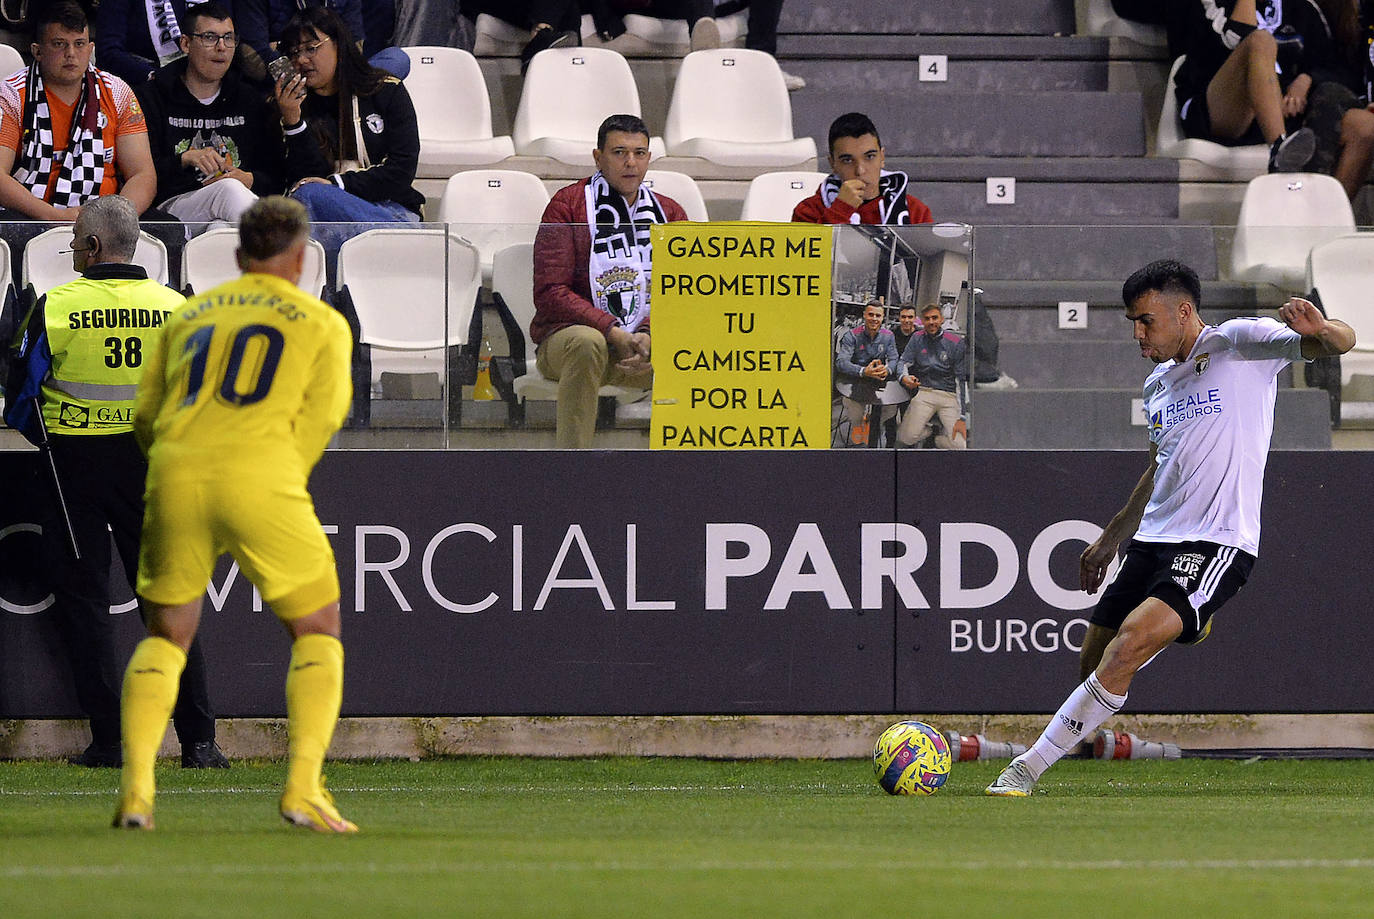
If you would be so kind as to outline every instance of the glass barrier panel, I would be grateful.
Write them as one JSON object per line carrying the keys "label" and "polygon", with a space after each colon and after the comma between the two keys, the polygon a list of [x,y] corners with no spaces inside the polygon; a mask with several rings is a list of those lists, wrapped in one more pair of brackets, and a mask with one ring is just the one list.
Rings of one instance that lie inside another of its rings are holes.
{"label": "glass barrier panel", "polygon": [[[1309,296],[1355,329],[1359,344],[1338,360],[1288,366],[1277,377],[1275,448],[1325,449],[1358,441],[1356,431],[1374,416],[1374,321],[1368,318],[1367,293],[1374,285],[1374,232],[1347,226],[1070,225],[944,225],[901,227],[831,227],[825,277],[825,344],[802,371],[830,391],[819,436],[804,444],[842,449],[948,447],[962,435],[969,449],[1143,449],[1148,428],[1141,387],[1153,364],[1142,357],[1120,295],[1128,275],[1155,258],[1176,258],[1196,270],[1202,291],[1200,315],[1211,326],[1240,316],[1274,316],[1291,295]],[[357,338],[352,365],[355,399],[334,449],[544,449],[557,447],[558,383],[540,372],[532,330],[535,314],[533,272],[539,224],[318,224],[311,232],[299,285],[347,317]],[[593,446],[600,449],[679,448],[654,439],[656,411],[663,416],[670,373],[684,368],[682,354],[698,354],[717,370],[791,347],[752,330],[747,346],[730,337],[729,315],[811,317],[803,291],[776,283],[790,271],[785,259],[753,269],[725,270],[740,251],[685,250],[658,256],[666,271],[646,273],[652,286],[632,270],[636,249],[614,231],[563,226],[539,239],[569,274],[567,289],[542,291],[541,297],[570,296],[629,321],[643,298],[659,308],[649,361],[659,375],[659,389],[606,385],[597,399]],[[145,223],[132,260],[151,276],[192,298],[238,276],[236,229],[225,225]],[[7,297],[0,328],[7,340],[38,295],[77,277],[71,224],[16,222],[0,225],[0,289]],[[743,362],[738,385],[697,388],[702,408],[715,402],[790,409],[791,392]],[[883,361],[881,378],[854,372],[854,348],[870,303],[878,307],[878,326],[890,333],[897,360]],[[783,239],[796,224],[680,224],[680,239]],[[674,346],[669,301],[706,345]],[[717,443],[683,442],[682,448],[793,447],[795,443],[736,443],[722,437]],[[0,428],[0,449],[26,446],[15,432]],[[907,353],[924,335],[937,348],[923,357]],[[908,421],[911,406],[935,399],[942,403]],[[711,322],[722,330],[718,340],[706,335]],[[849,361],[838,360],[848,334]]]}

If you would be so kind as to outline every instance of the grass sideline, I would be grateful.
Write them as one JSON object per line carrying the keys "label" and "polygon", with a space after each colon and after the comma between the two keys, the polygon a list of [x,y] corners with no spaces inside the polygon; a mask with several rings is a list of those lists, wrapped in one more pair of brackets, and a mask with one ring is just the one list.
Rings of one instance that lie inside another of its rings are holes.
{"label": "grass sideline", "polygon": [[1163,909],[1182,917],[1368,916],[1374,884],[1374,845],[1367,826],[1374,809],[1374,761],[1061,762],[1029,800],[988,799],[981,793],[1003,762],[956,764],[948,785],[932,798],[892,798],[878,789],[867,761],[460,758],[417,762],[331,763],[327,772],[341,810],[363,828],[355,838],[317,836],[287,827],[275,815],[282,763],[236,763],[232,770],[195,772],[160,765],[157,831],[117,833],[107,827],[115,804],[116,772],[33,762],[0,763],[0,917],[335,916],[842,917],[889,912],[924,917],[1158,916]]}

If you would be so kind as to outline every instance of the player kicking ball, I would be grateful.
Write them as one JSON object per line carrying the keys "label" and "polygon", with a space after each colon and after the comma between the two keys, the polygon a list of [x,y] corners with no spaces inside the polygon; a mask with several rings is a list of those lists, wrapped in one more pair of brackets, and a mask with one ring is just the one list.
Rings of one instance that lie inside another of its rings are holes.
{"label": "player kicking ball", "polygon": [[286,628],[293,642],[286,684],[289,762],[280,813],[288,823],[323,832],[357,832],[357,826],[342,817],[324,787],[321,769],[340,712],[343,672],[338,581],[334,558],[306,488],[310,472],[346,416],[351,399],[350,367],[351,333],[345,320],[326,304],[298,289],[310,227],[304,207],[290,199],[268,196],[241,215],[238,260],[243,276],[194,298],[168,318],[159,347],[150,356],[135,404],[135,435],[150,459],[137,589],[147,611],[148,636],[137,646],[125,672],[122,697],[123,772],[115,828],[153,828],[155,758],[177,695],[179,675],[199,623],[202,596],[219,555],[229,552]]}
{"label": "player kicking ball", "polygon": [[1179,262],[1161,259],[1133,273],[1123,286],[1123,300],[1142,354],[1157,365],[1143,386],[1149,425],[1150,463],[1128,500],[1080,559],[1081,587],[1090,594],[1097,592],[1121,543],[1130,538],[1120,570],[1094,608],[1084,650],[1101,649],[1100,663],[1066,700],[1028,752],[1016,758],[985,791],[990,796],[1028,797],[1042,774],[1124,705],[1133,675],[1171,643],[1194,644],[1207,637],[1214,612],[1241,589],[1251,571],[1259,546],[1262,484],[1273,424],[1278,373],[1291,362],[1345,353],[1355,345],[1355,334],[1344,322],[1326,319],[1310,302],[1294,297],[1278,310],[1282,323],[1266,318],[1239,318],[1208,327],[1198,314],[1201,292],[1196,272]]}

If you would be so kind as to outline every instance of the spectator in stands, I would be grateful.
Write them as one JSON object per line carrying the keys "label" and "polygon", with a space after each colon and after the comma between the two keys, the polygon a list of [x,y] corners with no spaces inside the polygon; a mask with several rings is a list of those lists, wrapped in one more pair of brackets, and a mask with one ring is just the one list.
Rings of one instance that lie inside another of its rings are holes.
{"label": "spectator in stands", "polygon": [[964,449],[967,445],[967,423],[962,413],[962,402],[958,391],[960,382],[968,379],[966,344],[962,338],[943,329],[943,312],[937,304],[929,304],[921,312],[922,333],[911,337],[901,355],[898,367],[899,381],[914,394],[899,428],[897,438],[900,444],[912,446],[923,442],[931,433],[933,419],[938,417],[942,432],[936,436],[936,446],[946,449]]}
{"label": "spectator in stands", "polygon": [[34,60],[30,67],[7,78],[7,91],[0,94],[0,206],[19,213],[8,218],[59,221],[75,221],[81,205],[100,195],[117,193],[129,199],[141,214],[151,205],[156,191],[156,175],[141,107],[127,82],[92,66],[88,16],[73,0],[56,0],[35,13]]}
{"label": "spectator in stands", "polygon": [[832,172],[822,183],[816,193],[800,202],[793,211],[792,221],[828,224],[854,224],[895,225],[931,223],[932,217],[929,208],[916,197],[907,193],[909,179],[904,172],[883,170],[885,158],[878,132],[871,119],[862,113],[852,112],[836,118],[829,130],[829,155]]}
{"label": "spectator in stands", "polygon": [[[717,5],[715,12],[717,18],[728,16],[746,7],[749,11],[745,48],[763,51],[776,58],[777,46],[777,35],[783,0],[730,0]],[[802,77],[791,74],[784,70],[783,75],[785,85],[789,91],[796,91],[806,87],[806,82]]]}
{"label": "spectator in stands", "polygon": [[678,202],[643,185],[650,161],[648,128],[637,115],[611,115],[600,125],[593,155],[597,170],[593,176],[558,190],[546,208],[534,244],[533,294],[536,311],[530,330],[540,374],[559,383],[556,422],[556,443],[559,448],[590,448],[594,436],[599,387],[606,384],[648,388],[652,383],[651,346],[649,331],[651,254],[649,232],[651,225],[688,219]]}
{"label": "spectator in stands", "polygon": [[[96,27],[95,43],[101,67],[135,86],[149,79],[158,68],[182,57],[184,53],[179,42],[182,32],[179,24],[186,21],[187,8],[201,0],[102,0],[95,13]],[[220,0],[233,13],[232,0]]]}
{"label": "spectator in stands", "polygon": [[[1360,0],[1320,0],[1326,20],[1330,26],[1332,42],[1328,59],[1314,63],[1311,88],[1304,113],[1304,123],[1316,136],[1316,151],[1306,170],[1333,175],[1353,200],[1367,180],[1374,157],[1374,112],[1367,108],[1374,66],[1367,51],[1371,42],[1361,27]],[[1374,22],[1368,22],[1365,28],[1374,29]]]}
{"label": "spectator in stands", "polygon": [[521,73],[525,71],[535,54],[546,49],[573,46],[580,43],[580,24],[581,12],[576,0],[464,0],[461,4],[462,15],[473,20],[480,14],[490,15],[523,29],[529,29],[529,39],[520,53]]}
{"label": "spectator in stands", "polygon": [[685,19],[689,30],[691,51],[714,49],[721,46],[720,28],[714,18],[714,0],[586,0],[587,11],[591,14],[599,37],[606,42],[626,32],[623,17],[625,13],[632,12],[663,19]]}
{"label": "spectator in stands", "polygon": [[243,79],[233,64],[237,39],[231,15],[217,0],[210,0],[191,7],[184,21],[186,28],[178,40],[186,57],[165,66],[136,90],[145,114],[158,183],[157,202],[161,209],[185,222],[234,221],[263,194],[280,194],[285,155],[275,107]]}
{"label": "spectator in stands", "polygon": [[390,222],[419,223],[425,198],[413,188],[420,146],[415,109],[402,81],[367,63],[342,20],[330,9],[313,5],[298,12],[283,29],[280,47],[293,62],[299,75],[283,77],[276,85],[275,95],[285,136],[287,181],[291,183],[290,195],[306,205],[311,222]]}
{"label": "spectator in stands", "polygon": [[1170,35],[1187,59],[1174,78],[1182,128],[1187,135],[1228,144],[1252,144],[1262,141],[1270,145],[1269,172],[1300,171],[1313,156],[1316,142],[1311,128],[1286,131],[1285,118],[1298,116],[1304,110],[1311,77],[1306,68],[1326,30],[1320,11],[1310,3],[1281,4],[1278,0],[1241,0],[1219,3],[1214,0],[1197,0],[1176,5]]}
{"label": "spectator in stands", "polygon": [[[844,332],[837,349],[834,366],[840,382],[851,383],[850,395],[841,395],[842,408],[854,431],[864,425],[871,405],[879,403],[879,395],[889,379],[897,373],[899,357],[893,332],[883,326],[885,310],[881,300],[873,300],[866,305],[863,315],[863,324]],[[880,419],[885,422],[895,417],[898,405],[884,404]],[[853,442],[867,442],[866,435]]]}
{"label": "spectator in stands", "polygon": [[[390,4],[394,0],[235,0],[234,14],[242,39],[265,64],[281,56],[279,49],[290,21],[300,13],[316,8],[326,8],[336,13],[371,64],[401,79],[407,77],[410,66],[409,58],[402,49],[390,46],[392,35],[386,31],[386,15],[369,10],[375,4]],[[380,25],[381,31],[368,32],[368,20]]]}

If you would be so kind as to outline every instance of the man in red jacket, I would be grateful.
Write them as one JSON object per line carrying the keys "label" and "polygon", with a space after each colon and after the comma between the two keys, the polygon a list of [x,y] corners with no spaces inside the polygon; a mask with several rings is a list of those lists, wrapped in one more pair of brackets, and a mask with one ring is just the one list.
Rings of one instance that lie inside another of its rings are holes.
{"label": "man in red jacket", "polygon": [[598,171],[591,177],[558,190],[544,212],[534,246],[534,302],[537,311],[530,328],[540,374],[559,383],[555,441],[559,448],[590,448],[595,430],[598,390],[605,383],[649,389],[652,382],[649,327],[651,262],[650,225],[688,219],[680,204],[643,186],[650,159],[648,129],[638,116],[621,114],[608,117],[600,126],[593,156]]}
{"label": "man in red jacket", "polygon": [[833,122],[829,131],[829,154],[832,171],[814,194],[797,204],[792,215],[792,221],[826,224],[846,224],[898,225],[932,223],[933,219],[929,208],[917,198],[907,193],[908,177],[904,172],[884,170],[884,152],[876,127],[868,116],[855,112],[842,115]]}

